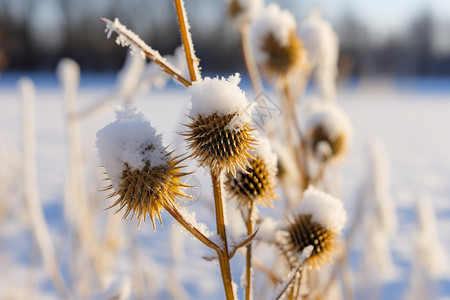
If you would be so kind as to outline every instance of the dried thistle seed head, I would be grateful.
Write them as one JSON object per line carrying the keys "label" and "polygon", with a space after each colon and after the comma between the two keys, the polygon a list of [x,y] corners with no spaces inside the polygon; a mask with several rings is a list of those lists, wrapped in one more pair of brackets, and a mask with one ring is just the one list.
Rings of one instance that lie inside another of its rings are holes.
{"label": "dried thistle seed head", "polygon": [[315,248],[307,261],[310,267],[319,267],[326,262],[331,262],[331,255],[336,251],[337,239],[341,233],[346,220],[346,215],[341,201],[333,197],[310,186],[305,192],[302,201],[299,206],[295,208],[293,219],[289,222],[284,231],[279,233],[278,240],[281,248],[288,257],[291,262],[295,262],[297,255],[301,253],[305,247],[311,245]]}
{"label": "dried thistle seed head", "polygon": [[[167,207],[177,207],[175,200],[176,196],[187,197],[180,189],[187,186],[180,181],[181,177],[187,175],[187,173],[182,173],[179,166],[180,160],[170,159],[167,165],[161,165],[157,167],[153,167],[147,162],[143,169],[131,169],[126,163],[122,173],[120,186],[118,190],[113,190],[109,197],[118,196],[118,199],[108,208],[118,207],[117,212],[125,209],[124,218],[127,218],[131,213],[131,219],[136,216],[139,225],[141,221],[145,221],[147,214],[152,221],[153,227],[155,230],[155,214],[162,225],[160,211]],[[112,185],[106,189],[113,189]]]}
{"label": "dried thistle seed head", "polygon": [[307,135],[308,141],[311,148],[316,157],[323,161],[324,161],[341,157],[346,151],[347,143],[347,137],[342,131],[336,136],[331,136],[324,126],[318,125],[310,131]]}
{"label": "dried thistle seed head", "polygon": [[293,254],[300,254],[306,247],[311,245],[314,247],[310,257],[307,259],[309,266],[318,268],[328,262],[332,263],[331,256],[336,250],[337,237],[336,233],[327,229],[320,224],[311,220],[313,216],[309,215],[296,215],[288,228],[287,229],[286,242],[283,250],[287,253],[291,253],[289,258],[295,260]]}
{"label": "dried thistle seed head", "polygon": [[351,126],[348,119],[341,110],[334,105],[328,104],[323,104],[321,105],[316,105],[306,120],[305,133],[307,144],[315,157],[321,161],[336,161],[346,153],[351,135]]}
{"label": "dried thistle seed head", "polygon": [[264,38],[261,45],[261,49],[266,55],[266,61],[261,66],[265,73],[270,76],[272,75],[279,76],[287,75],[291,71],[299,68],[304,60],[306,53],[302,46],[300,39],[296,36],[294,31],[292,31],[289,36],[289,42],[285,45],[280,44],[274,34],[270,33]]}
{"label": "dried thistle seed head", "polygon": [[125,107],[116,111],[117,120],[109,124],[97,133],[97,146],[101,163],[105,168],[111,184],[107,189],[113,190],[109,197],[118,196],[118,198],[112,206],[118,206],[118,211],[125,209],[125,218],[131,214],[131,218],[135,217],[141,222],[148,214],[155,228],[154,217],[156,214],[161,222],[160,210],[165,207],[176,207],[174,200],[177,195],[184,196],[181,190],[185,185],[179,179],[187,173],[181,173],[179,164],[181,161],[171,156],[162,145],[162,136],[157,134],[155,129],[136,108]]}
{"label": "dried thistle seed head", "polygon": [[306,54],[299,39],[296,35],[296,23],[294,18],[290,12],[286,10],[282,10],[275,4],[271,4],[263,10],[252,20],[250,28],[251,40],[254,49],[255,59],[258,65],[264,70],[266,75],[271,76],[283,76],[295,69],[301,66]]}
{"label": "dried thistle seed head", "polygon": [[235,175],[235,165],[244,170],[249,164],[247,159],[251,156],[248,151],[254,142],[251,133],[250,124],[246,123],[237,130],[230,130],[229,125],[236,116],[234,115],[228,115],[222,116],[217,114],[213,114],[205,118],[199,115],[197,119],[192,119],[192,123],[186,126],[190,129],[185,135],[188,137],[186,139],[189,144],[189,148],[193,151],[191,156],[199,160],[201,166],[209,167],[215,171],[219,171],[225,169]]}
{"label": "dried thistle seed head", "polygon": [[240,79],[238,75],[232,76],[227,80],[223,78],[206,78],[202,81],[196,82],[188,89],[191,95],[192,107],[189,116],[192,122],[187,125],[188,129],[184,134],[188,143],[188,146],[192,151],[191,157],[197,158],[201,165],[211,168],[213,171],[218,172],[224,169],[235,174],[235,165],[244,170],[248,164],[249,151],[254,143],[251,133],[250,105],[248,103],[244,93],[237,85]]}
{"label": "dried thistle seed head", "polygon": [[272,152],[269,141],[265,138],[259,138],[258,143],[255,148],[251,153],[253,158],[249,160],[250,164],[245,170],[238,170],[235,177],[231,174],[227,174],[225,185],[227,191],[231,197],[238,201],[240,207],[248,206],[251,203],[259,203],[257,204],[272,206],[271,201],[276,198],[276,194],[274,193],[277,168],[277,156]]}

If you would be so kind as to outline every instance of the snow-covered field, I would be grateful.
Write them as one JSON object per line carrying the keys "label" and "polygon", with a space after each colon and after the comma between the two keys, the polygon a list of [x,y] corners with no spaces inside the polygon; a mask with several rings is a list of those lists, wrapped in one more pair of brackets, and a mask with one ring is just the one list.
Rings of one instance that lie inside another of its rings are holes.
{"label": "snow-covered field", "polygon": [[[450,115],[450,98],[448,92],[421,91],[413,88],[399,88],[385,83],[369,82],[353,89],[345,88],[338,91],[338,102],[353,123],[354,131],[351,150],[342,166],[342,200],[351,217],[355,207],[355,195],[367,171],[367,142],[373,137],[381,139],[386,147],[390,169],[390,189],[398,218],[398,230],[389,241],[395,267],[394,275],[384,284],[381,299],[402,299],[408,295],[415,252],[414,243],[417,221],[416,208],[421,197],[427,197],[436,210],[438,237],[446,253],[450,254]],[[136,232],[136,221],[124,221],[119,238],[120,250],[112,264],[109,282],[118,281],[125,285],[132,277],[134,261],[146,266],[146,274],[142,278],[142,295],[152,295],[161,299],[173,297],[168,290],[179,290],[178,299],[186,298],[187,291],[193,299],[208,299],[220,297],[222,293],[218,265],[201,259],[209,253],[197,241],[186,239],[170,226],[171,219],[163,213],[164,228],[158,225],[155,234],[148,221]],[[64,277],[69,282],[70,249],[69,228],[63,218],[64,179],[67,161],[66,126],[62,92],[58,86],[38,86],[36,93],[37,169],[39,193],[58,257],[62,264]],[[36,290],[39,299],[58,299],[45,274],[24,214],[15,212],[0,219],[0,298],[7,294],[25,297]],[[182,123],[186,123],[189,103],[189,97],[182,87],[172,87],[165,91],[156,91],[137,97],[135,104],[164,135],[164,143],[174,150],[182,145],[177,133],[183,131]],[[0,86],[0,140],[15,152],[21,153],[21,96],[16,86]],[[88,192],[92,194],[99,188],[96,178],[99,163],[96,157],[95,133],[114,119],[113,106],[94,116],[85,118],[81,124],[82,143]],[[214,225],[210,202],[211,187],[207,174],[199,169],[192,180],[201,185],[200,198],[187,206],[196,212],[199,221]],[[111,85],[82,85],[78,95],[80,108],[85,108],[115,92]],[[450,299],[450,260],[442,262],[445,271],[434,286],[430,299]],[[113,210],[102,210],[111,204],[111,200],[101,200],[96,227],[100,231],[104,230],[106,216],[111,215]],[[362,242],[360,236],[350,259],[352,270],[359,270]],[[243,259],[237,255],[232,264],[234,280],[239,281]],[[7,205],[15,210],[25,210],[25,203],[19,198],[13,198],[16,202]],[[356,289],[357,299],[366,299],[364,292]],[[182,284],[182,289],[170,288],[178,282]],[[360,277],[354,276],[354,285],[358,286]],[[9,201],[8,196],[1,195],[1,201]],[[15,178],[19,186],[22,178]]]}

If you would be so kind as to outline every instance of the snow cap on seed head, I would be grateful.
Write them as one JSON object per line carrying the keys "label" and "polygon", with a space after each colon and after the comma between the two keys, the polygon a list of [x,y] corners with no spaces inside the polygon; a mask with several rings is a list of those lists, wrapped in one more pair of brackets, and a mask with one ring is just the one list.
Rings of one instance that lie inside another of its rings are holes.
{"label": "snow cap on seed head", "polygon": [[284,75],[297,67],[301,66],[304,56],[304,51],[301,43],[299,39],[296,35],[296,22],[292,14],[286,10],[281,10],[279,6],[272,3],[261,11],[252,21],[250,27],[250,32],[251,42],[253,46],[256,63],[269,75],[277,74]]}
{"label": "snow cap on seed head", "polygon": [[277,233],[277,241],[281,248],[292,263],[296,262],[298,254],[302,252],[307,246],[313,246],[313,250],[307,262],[311,269],[314,265],[317,269],[326,262],[331,262],[331,256],[336,250],[339,236],[344,226],[346,219],[346,214],[340,201],[333,197],[310,186],[304,193],[302,201],[294,210],[294,213],[285,230],[282,230]]}
{"label": "snow cap on seed head", "polygon": [[[102,129],[98,131],[96,145],[98,149],[98,155],[102,164],[106,169],[112,184],[115,189],[119,188],[124,164],[126,164],[133,170],[138,169],[142,169],[147,162],[153,167],[157,167],[168,162],[167,152],[162,144],[162,134],[157,134],[156,130],[140,111],[138,111],[136,107],[122,106],[115,111],[116,115],[116,120],[112,122]],[[149,145],[153,145],[153,149],[144,151]]]}
{"label": "snow cap on seed head", "polygon": [[335,159],[341,158],[346,151],[352,135],[352,129],[350,121],[343,111],[337,106],[331,103],[317,103],[310,106],[308,114],[305,121],[304,132],[308,145],[316,156],[317,157],[325,160],[330,159],[337,160]]}
{"label": "snow cap on seed head", "polygon": [[251,135],[251,106],[248,102],[244,92],[237,86],[240,81],[240,75],[237,73],[227,79],[218,77],[212,78],[206,77],[201,81],[195,82],[187,89],[191,96],[192,105],[189,115],[192,122],[187,125],[189,131],[183,134],[187,137],[188,146],[193,152],[191,156],[198,159],[201,165],[208,167],[217,172],[225,169],[235,175],[235,165],[244,170],[249,165],[247,157],[251,157],[248,152],[255,141]]}
{"label": "snow cap on seed head", "polygon": [[325,228],[339,235],[344,227],[347,217],[342,202],[338,199],[309,185],[309,187],[304,193],[302,201],[295,209],[294,213],[297,215],[306,215],[310,214],[313,222],[317,222]]}
{"label": "snow cap on seed head", "polygon": [[247,122],[251,122],[251,116],[250,111],[245,111],[250,108],[245,92],[237,86],[241,80],[239,72],[226,78],[222,77],[213,77],[215,78],[205,77],[203,80],[194,82],[188,89],[188,91],[191,97],[192,106],[189,113],[190,117],[195,118],[199,115],[203,117],[207,117],[213,114],[224,115],[238,114]]}
{"label": "snow cap on seed head", "polygon": [[118,207],[118,211],[125,210],[124,219],[130,215],[138,219],[138,225],[149,215],[155,230],[155,215],[161,221],[160,210],[165,209],[176,209],[175,196],[186,196],[180,189],[187,186],[180,182],[180,178],[189,173],[182,173],[179,165],[182,159],[172,158],[162,144],[162,137],[144,116],[143,114],[133,107],[123,107],[116,111],[116,120],[97,132],[97,144],[98,154],[102,164],[105,168],[112,184],[104,190],[113,190],[109,197],[119,196],[111,207]]}

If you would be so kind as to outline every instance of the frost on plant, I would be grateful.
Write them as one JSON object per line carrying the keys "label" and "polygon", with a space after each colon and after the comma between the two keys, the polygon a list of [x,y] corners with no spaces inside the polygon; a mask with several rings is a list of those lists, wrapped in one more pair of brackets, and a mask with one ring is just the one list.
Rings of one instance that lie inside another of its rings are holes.
{"label": "frost on plant", "polygon": [[160,210],[176,207],[175,196],[186,196],[180,189],[186,186],[178,179],[188,173],[181,173],[179,164],[181,160],[172,157],[162,145],[162,136],[156,133],[156,130],[144,116],[133,107],[126,107],[116,112],[117,121],[111,123],[97,133],[97,145],[100,159],[106,170],[112,185],[107,188],[113,190],[109,197],[119,196],[112,206],[118,206],[118,211],[125,209],[125,219],[128,215],[135,216],[141,223],[148,215],[151,219],[155,228],[154,216],[156,215],[161,223]]}
{"label": "frost on plant", "polygon": [[189,115],[192,122],[187,125],[188,130],[185,134],[190,148],[193,151],[192,156],[198,159],[201,165],[208,167],[217,172],[225,169],[235,174],[235,165],[244,170],[248,163],[249,151],[254,141],[251,134],[251,119],[248,112],[249,104],[244,92],[238,86],[241,77],[237,74],[226,79],[212,78],[207,77],[198,82],[194,82],[188,90],[191,97],[192,106]]}
{"label": "frost on plant", "polygon": [[301,66],[304,55],[304,51],[302,51],[302,45],[296,34],[296,22],[292,14],[286,10],[282,10],[275,4],[271,4],[265,8],[252,21],[250,27],[251,40],[254,51],[255,61],[269,77],[274,76],[284,76]]}

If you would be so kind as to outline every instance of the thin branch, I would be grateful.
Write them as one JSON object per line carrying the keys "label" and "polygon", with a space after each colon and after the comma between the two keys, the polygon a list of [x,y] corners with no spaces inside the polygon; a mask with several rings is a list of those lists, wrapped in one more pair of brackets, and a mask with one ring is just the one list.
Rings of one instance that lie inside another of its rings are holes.
{"label": "thin branch", "polygon": [[185,11],[184,2],[183,0],[174,0],[175,8],[176,6],[177,15],[179,23],[181,36],[183,44],[190,76],[192,82],[197,81],[198,67],[198,59],[195,55],[191,37],[189,30],[190,28]]}
{"label": "thin branch", "polygon": [[259,95],[263,90],[263,88],[260,76],[255,60],[251,47],[249,36],[249,27],[248,23],[244,23],[240,28],[241,44],[244,61],[255,95]]}
{"label": "thin branch", "polygon": [[160,66],[162,69],[164,71],[171,76],[176,79],[186,87],[189,87],[192,83],[181,76],[181,72],[175,67],[171,65],[161,56],[159,52],[153,49],[149,46],[137,35],[131,31],[121,24],[117,18],[116,18],[114,22],[108,19],[104,18],[100,18],[101,21],[106,24],[106,30],[108,39],[111,35],[112,31],[116,32],[119,35],[115,42],[123,46],[129,46],[133,51],[138,49],[148,58]]}
{"label": "thin branch", "polygon": [[243,247],[245,246],[253,240],[257,233],[259,229],[259,227],[255,232],[251,233],[250,234],[248,237],[238,244],[233,247],[233,249],[229,255],[230,260],[233,256],[234,256],[238,249]]}

